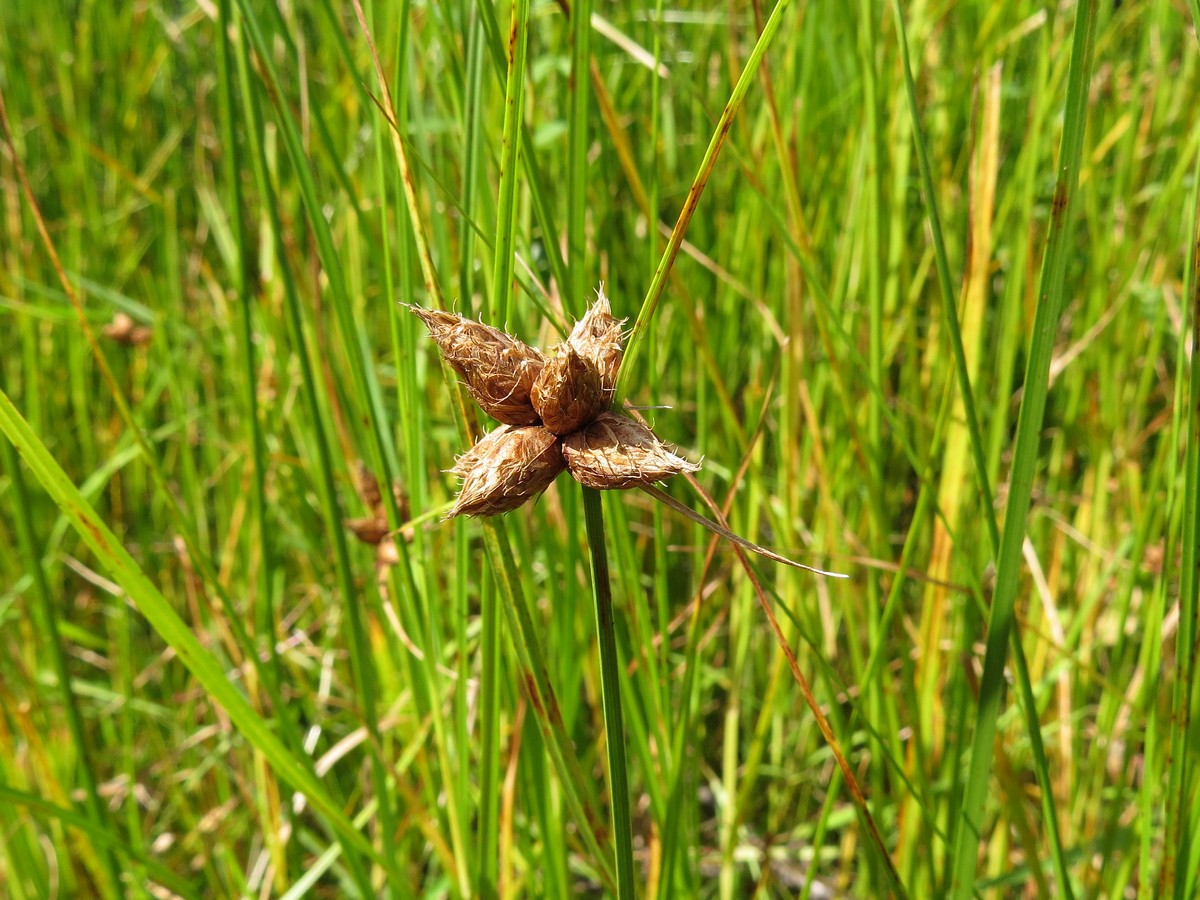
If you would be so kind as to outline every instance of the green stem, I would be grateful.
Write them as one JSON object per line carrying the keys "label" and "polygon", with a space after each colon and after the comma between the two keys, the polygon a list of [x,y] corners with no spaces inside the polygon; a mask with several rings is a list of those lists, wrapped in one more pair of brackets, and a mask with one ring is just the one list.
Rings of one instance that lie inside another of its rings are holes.
{"label": "green stem", "polygon": [[584,486],[583,499],[587,537],[591,553],[597,629],[601,669],[601,686],[605,724],[616,860],[618,898],[634,898],[631,815],[625,753],[625,741],[613,612],[600,492]]}

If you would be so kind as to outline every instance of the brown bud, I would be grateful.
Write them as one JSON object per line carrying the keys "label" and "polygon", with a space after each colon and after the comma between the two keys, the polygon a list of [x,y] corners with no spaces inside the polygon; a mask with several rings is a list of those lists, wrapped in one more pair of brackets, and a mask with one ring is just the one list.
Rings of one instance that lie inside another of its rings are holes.
{"label": "brown bud", "polygon": [[399,564],[400,559],[398,549],[394,541],[387,541],[379,544],[377,548],[376,557],[376,562],[377,570],[382,574],[386,573],[387,568]]}
{"label": "brown bud", "polygon": [[360,460],[357,465],[357,477],[359,493],[366,506],[373,510],[380,508],[382,499],[377,478],[364,462]]}
{"label": "brown bud", "polygon": [[148,326],[136,326],[133,319],[124,312],[117,312],[110,323],[104,326],[101,332],[108,338],[118,343],[133,347],[139,347],[149,343],[152,338],[152,331]]}
{"label": "brown bud", "polygon": [[560,347],[562,354],[547,361],[532,388],[531,397],[534,409],[541,417],[544,427],[555,434],[562,435],[572,432],[594,420],[606,408],[608,399],[602,387],[600,372],[568,343]]}
{"label": "brown bud", "polygon": [[454,314],[412,307],[415,314],[422,319],[439,347],[444,359],[464,380],[474,399],[485,412],[501,422],[512,425],[531,425],[539,422],[530,400],[530,390],[544,363],[542,353],[500,330]]}
{"label": "brown bud", "polygon": [[486,435],[458,460],[452,472],[463,479],[462,489],[447,518],[459,515],[490,516],[515,509],[547,488],[565,466],[558,437],[539,426],[516,427],[501,426]]}
{"label": "brown bud", "polygon": [[651,430],[628,418],[607,412],[601,414],[591,425],[564,438],[562,451],[568,470],[575,479],[585,486],[597,489],[620,489],[652,484],[679,473],[697,471],[700,467],[670,452]]}
{"label": "brown bud", "polygon": [[371,545],[378,545],[389,532],[387,518],[380,516],[365,517],[345,520],[344,524],[358,540]]}
{"label": "brown bud", "polygon": [[411,518],[411,506],[409,497],[407,491],[401,482],[398,480],[393,482],[392,490],[395,501],[397,505],[397,509],[401,520],[405,521]]}
{"label": "brown bud", "polygon": [[581,355],[594,364],[601,377],[601,382],[605,395],[605,409],[611,402],[619,368],[623,356],[621,321],[612,316],[608,299],[601,289],[596,301],[574,328],[566,342]]}

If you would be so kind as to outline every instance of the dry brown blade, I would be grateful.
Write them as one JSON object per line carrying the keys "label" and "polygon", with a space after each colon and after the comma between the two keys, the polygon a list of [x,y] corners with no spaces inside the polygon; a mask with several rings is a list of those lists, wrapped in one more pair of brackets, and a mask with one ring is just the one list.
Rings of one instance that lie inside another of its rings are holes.
{"label": "dry brown blade", "polygon": [[[720,534],[734,541],[735,548],[778,643],[785,656],[792,674],[828,746],[838,765],[853,800],[863,818],[872,840],[879,850],[897,884],[901,883],[897,871],[868,806],[863,792],[827,719],[821,709],[776,618],[760,582],[741,549],[745,545],[756,552],[762,550],[720,526]],[[665,500],[669,505],[703,524],[709,521],[656,488],[642,488],[656,498]],[[789,560],[767,551],[763,555],[800,568],[834,577],[849,577],[836,573],[826,573]]]}
{"label": "dry brown blade", "polygon": [[[0,132],[11,156],[12,164],[44,248],[66,296],[74,309],[78,323],[119,415],[146,458],[154,458],[154,453],[143,429],[135,420],[127,398],[113,372],[89,322],[81,300],[60,259],[16,146],[7,110],[4,92],[0,87]],[[195,541],[185,530],[177,539],[187,550],[180,555],[190,567],[190,560],[199,560],[203,578],[198,579],[199,591],[207,604],[210,600],[208,588],[211,584],[219,591],[222,581],[204,556],[196,552]],[[149,466],[148,470],[160,494],[166,497],[177,520],[184,521],[186,517],[175,493],[169,488],[159,466]],[[222,631],[222,638],[233,660],[241,665],[242,655],[225,625],[225,619],[218,615],[214,619]],[[189,594],[193,599],[197,592],[194,588]],[[193,587],[193,580],[188,580],[189,587]]]}
{"label": "dry brown blade", "polygon": [[517,816],[516,797],[519,761],[528,702],[525,695],[518,693],[516,709],[513,716],[510,743],[507,749],[508,763],[505,769],[498,820],[499,843],[498,852],[499,858],[496,894],[502,897],[515,893],[514,884],[519,888],[520,880],[515,875],[514,825]]}
{"label": "dry brown blade", "polygon": [[[110,389],[114,400],[127,422],[133,421],[127,402],[111,369],[89,322],[81,301],[63,266],[42,214],[34,192],[28,180],[23,162],[17,151],[9,120],[3,91],[0,89],[0,127],[3,131],[5,143],[9,149],[13,166],[27,200],[30,212],[44,247],[61,285],[76,314],[79,325],[100,371],[102,377]],[[149,449],[140,430],[136,434],[143,449],[149,456]]]}
{"label": "dry brown blade", "polygon": [[[766,412],[774,391],[779,369],[777,365],[765,390],[762,406],[755,429],[751,435],[738,468],[730,484],[725,503],[718,508],[715,502],[706,501],[720,522],[727,522],[727,516],[741,482],[752,458],[754,449],[761,435],[766,419]],[[715,533],[707,546],[697,581],[701,586],[692,599],[668,624],[667,633],[659,633],[653,638],[654,646],[660,646],[667,638],[667,634],[675,631],[687,620],[698,614],[703,592],[703,585],[714,558],[721,535]],[[625,411],[643,426],[650,427],[648,422],[638,409],[625,401]],[[684,476],[703,497],[704,491],[690,472]]]}
{"label": "dry brown blade", "polygon": [[421,220],[412,173],[397,123],[397,118],[389,87],[360,0],[353,0],[354,9],[363,35],[367,43],[379,86],[382,94],[382,102],[372,96],[373,101],[377,104],[389,122],[393,146],[400,170],[412,225],[418,237],[416,243],[425,286],[438,309],[446,309],[441,292],[431,254],[425,236],[424,224]]}

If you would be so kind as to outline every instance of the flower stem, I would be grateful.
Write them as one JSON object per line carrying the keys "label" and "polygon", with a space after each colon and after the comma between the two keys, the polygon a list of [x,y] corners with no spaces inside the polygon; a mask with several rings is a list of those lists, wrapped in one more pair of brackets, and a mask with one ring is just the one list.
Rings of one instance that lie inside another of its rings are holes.
{"label": "flower stem", "polygon": [[583,486],[583,502],[587,537],[591,553],[598,642],[600,655],[601,685],[605,725],[616,861],[618,898],[634,898],[634,894],[630,800],[625,755],[625,741],[613,612],[600,492]]}

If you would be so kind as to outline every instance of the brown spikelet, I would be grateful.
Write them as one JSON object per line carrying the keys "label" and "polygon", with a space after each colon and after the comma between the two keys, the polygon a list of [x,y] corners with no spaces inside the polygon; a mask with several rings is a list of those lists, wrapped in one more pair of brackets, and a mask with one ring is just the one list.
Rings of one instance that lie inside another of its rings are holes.
{"label": "brown spikelet", "polygon": [[560,443],[556,436],[540,426],[501,426],[486,435],[459,459],[451,471],[463,479],[462,489],[447,518],[459,515],[490,516],[515,509],[547,488],[565,467]]}
{"label": "brown spikelet", "polygon": [[670,452],[662,442],[648,428],[628,418],[607,412],[601,414],[591,425],[564,438],[562,452],[571,475],[583,485],[596,489],[621,489],[649,485],[680,473],[697,471],[699,466]]}
{"label": "brown spikelet", "polygon": [[390,530],[387,519],[381,515],[347,519],[343,522],[346,527],[358,540],[371,545],[379,545]]}
{"label": "brown spikelet", "polygon": [[500,422],[511,425],[532,425],[540,421],[529,398],[532,385],[542,368],[545,359],[542,353],[500,330],[451,313],[412,307],[413,312],[421,318],[438,345],[444,359],[464,380],[474,399],[484,411]]}
{"label": "brown spikelet", "polygon": [[612,316],[609,301],[601,288],[595,302],[575,327],[568,338],[566,343],[572,347],[584,358],[592,362],[599,372],[606,399],[605,410],[611,402],[623,353],[621,322]]}
{"label": "brown spikelet", "polygon": [[404,521],[411,518],[411,505],[407,490],[401,482],[398,480],[393,482],[392,489],[393,497],[396,503],[398,512],[401,520]]}
{"label": "brown spikelet", "polygon": [[364,503],[369,509],[376,510],[381,507],[382,499],[377,478],[364,462],[360,460],[357,465],[357,477],[359,493]]}
{"label": "brown spikelet", "polygon": [[149,343],[152,338],[152,331],[149,327],[136,325],[131,317],[123,312],[117,312],[110,323],[101,328],[104,336],[116,342],[132,347],[139,347]]}
{"label": "brown spikelet", "polygon": [[607,407],[610,394],[605,394],[600,373],[595,365],[583,356],[568,342],[560,348],[561,355],[548,360],[533,385],[531,396],[534,409],[539,415],[545,428],[557,435],[565,435],[591,422]]}
{"label": "brown spikelet", "polygon": [[480,407],[505,424],[487,435],[458,460],[452,471],[464,481],[449,515],[493,515],[510,511],[543,491],[565,467],[583,485],[601,490],[647,486],[676,474],[695,471],[700,467],[670,452],[648,427],[609,412],[623,355],[621,321],[614,318],[602,288],[595,302],[550,359],[508,334],[453,314],[411,307],[427,326],[448,364],[463,377]]}

